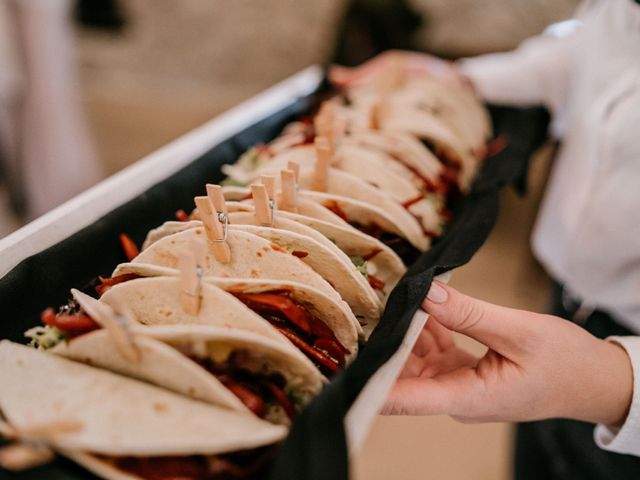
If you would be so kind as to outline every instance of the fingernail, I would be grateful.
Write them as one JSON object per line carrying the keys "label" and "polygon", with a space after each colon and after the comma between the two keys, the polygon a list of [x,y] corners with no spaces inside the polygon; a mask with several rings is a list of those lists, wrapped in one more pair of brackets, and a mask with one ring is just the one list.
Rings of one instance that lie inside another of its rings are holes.
{"label": "fingernail", "polygon": [[431,286],[428,292],[427,297],[428,300],[434,303],[440,304],[446,302],[448,298],[448,293],[437,281],[433,281]]}

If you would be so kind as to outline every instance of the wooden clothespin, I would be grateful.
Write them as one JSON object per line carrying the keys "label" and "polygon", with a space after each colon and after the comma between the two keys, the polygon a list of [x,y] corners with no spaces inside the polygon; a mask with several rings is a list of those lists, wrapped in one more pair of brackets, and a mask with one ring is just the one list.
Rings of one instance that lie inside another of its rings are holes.
{"label": "wooden clothespin", "polygon": [[251,185],[252,194],[255,210],[256,219],[259,224],[265,226],[271,226],[273,223],[273,214],[269,200],[266,187],[263,185]]}
{"label": "wooden clothespin", "polygon": [[281,170],[281,209],[292,212],[297,212],[297,190],[296,173],[292,170]]}
{"label": "wooden clothespin", "polygon": [[65,419],[17,430],[0,419],[0,436],[16,442],[0,448],[0,467],[15,472],[24,470],[48,463],[55,457],[54,452],[42,443],[55,436],[60,434],[77,432],[83,428],[81,421]]}
{"label": "wooden clothespin", "polygon": [[332,113],[330,108],[327,102],[322,104],[322,105],[318,113],[314,119],[314,128],[316,137],[319,136],[325,136],[329,134],[331,129],[332,119]]}
{"label": "wooden clothespin", "polygon": [[314,143],[316,154],[316,160],[314,169],[313,186],[314,190],[323,192],[327,190],[327,185],[328,173],[331,161],[331,150],[329,142],[326,137],[316,137]]}
{"label": "wooden clothespin", "polygon": [[0,468],[13,472],[18,472],[29,469],[49,463],[54,459],[55,453],[49,448],[37,443],[23,442],[17,442],[0,448]]}
{"label": "wooden clothespin", "polygon": [[292,170],[294,172],[295,176],[296,188],[299,184],[300,166],[297,162],[291,161],[290,160],[287,164],[287,168],[288,170]]}
{"label": "wooden clothespin", "polygon": [[216,212],[219,213],[224,213],[225,215],[228,213],[223,191],[221,185],[207,184],[206,187],[207,195]]}
{"label": "wooden clothespin", "polygon": [[261,175],[260,178],[261,183],[265,186],[267,194],[270,200],[273,200],[275,197],[275,190],[276,180],[275,176],[269,175]]}
{"label": "wooden clothespin", "polygon": [[[218,213],[214,213],[213,206],[208,197],[195,197],[194,201],[197,207],[202,221],[215,258],[219,262],[228,264],[231,260],[231,252],[228,244],[226,240],[228,220],[225,220],[225,224],[221,223]],[[224,214],[223,220],[227,218],[225,214]]]}
{"label": "wooden clothespin", "polygon": [[206,254],[206,246],[203,241],[195,240],[191,242],[190,251],[184,250],[178,253],[178,262],[180,274],[181,298],[181,305],[184,312],[190,315],[195,316],[199,313],[202,299],[202,279],[204,272],[204,261]]}
{"label": "wooden clothespin", "polygon": [[125,301],[116,294],[112,296],[113,301],[118,303],[114,308],[91,297],[76,289],[71,289],[72,296],[89,316],[104,329],[107,330],[113,339],[116,346],[126,360],[135,363],[140,362],[140,353],[135,343],[134,336],[128,327],[133,322],[135,322],[134,317]]}
{"label": "wooden clothespin", "polygon": [[333,127],[334,141],[335,143],[339,143],[342,138],[347,134],[347,129],[348,125],[347,118],[343,115],[336,115],[334,119]]}

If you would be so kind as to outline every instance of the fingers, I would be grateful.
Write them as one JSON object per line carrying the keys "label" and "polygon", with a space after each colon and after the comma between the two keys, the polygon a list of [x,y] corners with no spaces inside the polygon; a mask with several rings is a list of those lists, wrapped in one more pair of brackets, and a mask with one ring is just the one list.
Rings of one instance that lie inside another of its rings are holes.
{"label": "fingers", "polygon": [[396,51],[388,51],[380,54],[361,65],[357,67],[350,68],[337,65],[332,65],[329,70],[329,80],[335,85],[339,87],[350,86],[354,86],[368,81],[385,70],[392,63],[400,64],[404,70],[405,58],[408,52]]}
{"label": "fingers", "polygon": [[540,322],[546,321],[543,315],[498,306],[469,297],[458,292],[454,289],[434,281],[428,294],[423,304],[423,308],[443,326],[451,330],[459,332],[477,340],[492,349],[509,358],[513,359],[534,347],[540,328]]}
{"label": "fingers", "polygon": [[398,380],[389,395],[383,408],[380,413],[384,415],[436,415],[445,414],[454,415],[463,413],[467,415],[474,414],[474,399],[478,399],[481,395],[482,386],[473,369],[469,368],[455,370],[447,374],[440,375],[435,378],[402,378]]}
{"label": "fingers", "polygon": [[441,350],[445,350],[451,348],[455,346],[455,344],[451,330],[448,329],[442,325],[434,318],[430,319],[432,320],[427,320],[426,324],[425,329],[430,332],[433,337],[435,342]]}
{"label": "fingers", "polygon": [[377,58],[357,67],[351,68],[334,65],[329,68],[329,79],[336,87],[355,86],[368,81],[385,69],[385,63]]}
{"label": "fingers", "polygon": [[440,348],[435,339],[433,335],[425,326],[416,340],[413,350],[414,355],[423,356],[431,352],[436,351],[440,351]]}

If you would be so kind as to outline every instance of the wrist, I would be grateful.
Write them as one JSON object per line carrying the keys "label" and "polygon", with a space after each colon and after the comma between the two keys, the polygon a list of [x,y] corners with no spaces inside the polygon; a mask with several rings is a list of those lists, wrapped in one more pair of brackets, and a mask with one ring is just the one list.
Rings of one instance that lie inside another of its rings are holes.
{"label": "wrist", "polygon": [[629,411],[633,394],[633,372],[631,362],[625,350],[619,344],[594,338],[593,350],[589,353],[589,361],[584,362],[590,372],[586,372],[588,380],[585,384],[584,395],[575,395],[575,399],[579,404],[575,408],[574,418],[592,423],[597,423],[615,427],[623,424]]}

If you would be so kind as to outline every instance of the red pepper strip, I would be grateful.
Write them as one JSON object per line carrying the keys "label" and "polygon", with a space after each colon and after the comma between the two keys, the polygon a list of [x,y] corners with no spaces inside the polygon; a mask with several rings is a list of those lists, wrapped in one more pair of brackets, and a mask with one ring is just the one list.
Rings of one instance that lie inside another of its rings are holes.
{"label": "red pepper strip", "polygon": [[378,278],[373,275],[369,274],[368,279],[370,286],[375,290],[383,291],[385,284],[385,282]]}
{"label": "red pepper strip", "polygon": [[175,212],[175,216],[178,221],[184,222],[189,221],[189,215],[183,210],[181,209]]}
{"label": "red pepper strip", "polygon": [[345,350],[337,341],[327,338],[318,338],[314,343],[314,347],[321,350],[326,352],[331,357],[337,360],[340,367],[344,367],[345,363],[345,354],[349,354]]}
{"label": "red pepper strip", "polygon": [[450,167],[446,167],[440,176],[441,182],[447,185],[457,185],[459,173],[459,170]]}
{"label": "red pepper strip", "polygon": [[406,201],[401,204],[405,209],[410,209],[408,208],[415,204],[422,200],[423,200],[424,197],[421,195],[419,195]]}
{"label": "red pepper strip", "polygon": [[507,135],[502,134],[492,140],[480,151],[475,153],[482,159],[485,159],[498,154],[502,151],[508,146],[509,142]]}
{"label": "red pepper strip", "polygon": [[423,176],[413,167],[409,165],[405,164],[403,165],[410,170],[414,175],[420,179],[423,184],[425,190],[433,192],[437,192],[442,193],[446,192],[448,188],[446,184],[440,183],[442,182],[435,183],[430,179]]}
{"label": "red pepper strip", "polygon": [[363,259],[366,261],[370,260],[373,258],[383,250],[376,248],[369,253],[363,256]]}
{"label": "red pepper strip", "polygon": [[310,253],[303,251],[299,251],[295,250],[291,252],[293,256],[297,257],[298,258],[304,258],[308,256],[309,254]]}
{"label": "red pepper strip", "polygon": [[307,126],[313,126],[314,122],[313,116],[309,115],[306,115],[301,117],[297,120],[301,123]]}
{"label": "red pepper strip", "polygon": [[96,292],[101,296],[111,287],[120,283],[134,279],[142,277],[134,273],[129,273],[110,278],[99,276],[100,284],[95,287]]}
{"label": "red pepper strip", "polygon": [[264,154],[271,155],[271,152],[268,146],[264,144],[260,144],[255,147],[257,152],[260,154]]}
{"label": "red pepper strip", "polygon": [[126,233],[121,233],[119,236],[120,242],[126,257],[128,261],[132,261],[139,253],[139,249],[130,237]]}
{"label": "red pepper strip", "polygon": [[336,201],[331,200],[323,203],[323,206],[331,211],[342,219],[346,222],[348,222],[348,218],[346,213],[344,211],[338,204]]}
{"label": "red pepper strip", "polygon": [[284,391],[272,382],[266,380],[263,384],[271,393],[279,404],[280,404],[289,418],[289,419],[293,421],[297,414],[294,405]]}
{"label": "red pepper strip", "polygon": [[338,362],[319,350],[315,349],[300,338],[295,333],[290,330],[277,325],[273,325],[284,335],[298,348],[313,361],[317,363],[328,370],[333,373],[340,370]]}
{"label": "red pepper strip", "polygon": [[258,417],[264,418],[266,412],[264,400],[257,394],[240,383],[236,382],[228,375],[216,375],[216,376],[220,382],[242,401],[243,404]]}
{"label": "red pepper strip", "polygon": [[312,334],[311,320],[311,315],[303,308],[297,305],[289,298],[283,294],[263,293],[257,294],[236,294],[237,297],[251,309],[259,313],[266,310],[283,314],[292,323],[303,331],[308,334]]}
{"label": "red pepper strip", "polygon": [[53,308],[48,308],[42,312],[41,317],[42,322],[46,325],[57,328],[65,332],[71,337],[75,337],[94,330],[101,328],[96,322],[87,315],[83,313],[73,314],[56,314]]}

